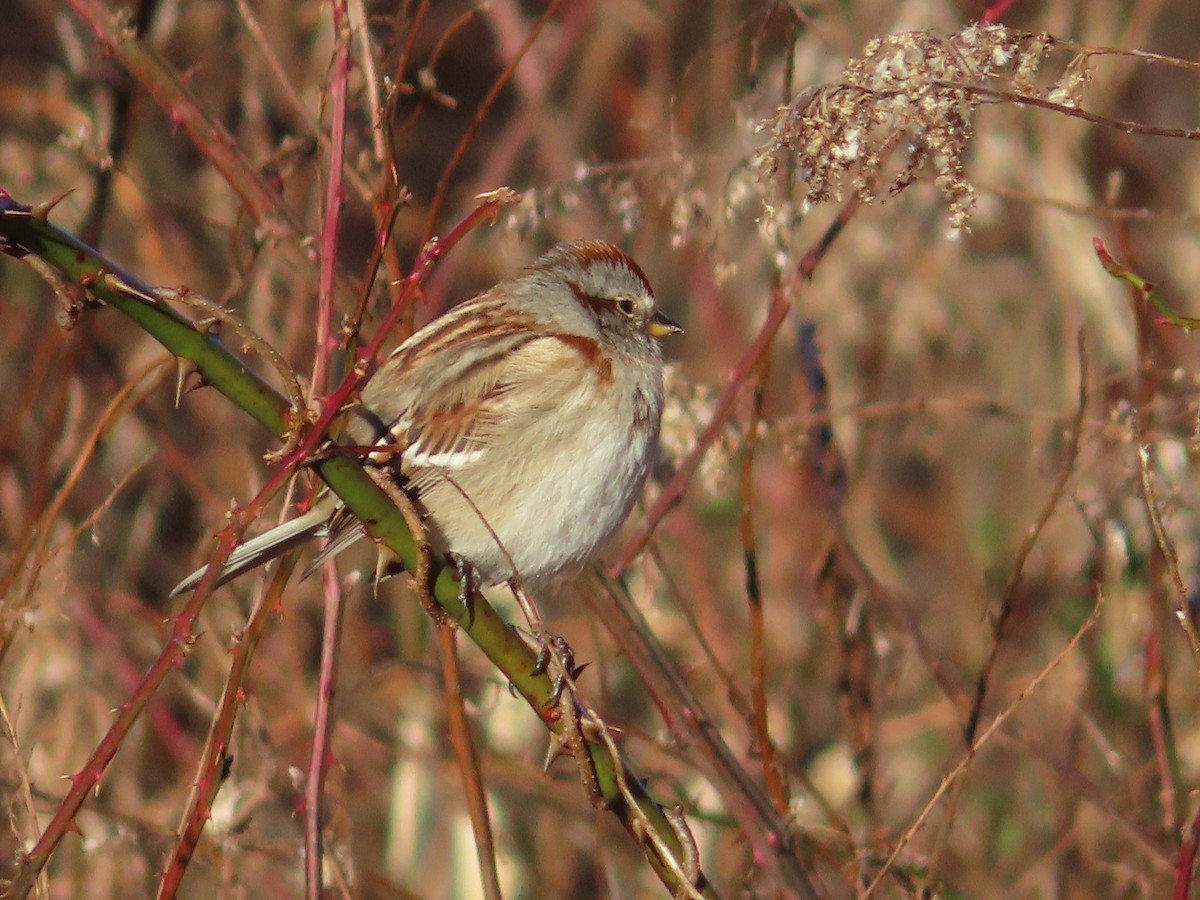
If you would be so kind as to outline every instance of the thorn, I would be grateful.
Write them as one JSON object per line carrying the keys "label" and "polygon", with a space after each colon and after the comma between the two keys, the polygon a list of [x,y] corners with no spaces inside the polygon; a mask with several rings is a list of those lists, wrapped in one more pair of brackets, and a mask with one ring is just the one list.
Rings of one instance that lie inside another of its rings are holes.
{"label": "thorn", "polygon": [[134,297],[148,303],[156,305],[161,304],[161,299],[153,294],[147,293],[134,287],[119,276],[112,272],[105,272],[102,277],[104,285],[113,291]]}
{"label": "thorn", "polygon": [[377,554],[373,580],[374,586],[375,598],[378,599],[378,590],[381,583],[399,571],[403,571],[402,567],[398,568],[400,561],[398,556],[383,544],[377,544]]}
{"label": "thorn", "polygon": [[[182,357],[177,357],[177,374],[175,396],[175,405],[177,409],[181,406],[182,399],[185,394],[204,385],[203,377],[199,373],[197,366],[192,360]],[[192,385],[187,384],[192,375],[196,377],[196,383]]]}
{"label": "thorn", "polygon": [[69,188],[48,200],[40,203],[34,204],[30,209],[30,215],[37,220],[44,223],[48,223],[49,215],[53,209],[67,197],[75,192],[75,188]]}
{"label": "thorn", "polygon": [[570,755],[566,735],[551,733],[549,738],[549,742],[543,763],[543,773],[546,773],[555,760],[562,756]]}

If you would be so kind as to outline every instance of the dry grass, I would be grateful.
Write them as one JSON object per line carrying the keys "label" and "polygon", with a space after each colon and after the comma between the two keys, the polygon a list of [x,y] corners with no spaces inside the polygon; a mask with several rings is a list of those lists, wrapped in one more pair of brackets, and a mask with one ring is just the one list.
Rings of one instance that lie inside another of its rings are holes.
{"label": "dry grass", "polygon": [[[564,3],[498,93],[453,172],[446,165],[544,5],[351,1],[344,193],[331,297],[340,317],[370,284],[368,331],[432,227],[441,234],[473,207],[475,194],[509,184],[525,199],[454,249],[428,280],[417,322],[507,273],[560,237],[619,240],[647,270],[665,309],[681,322],[660,476],[607,560],[625,560],[657,526],[621,574],[646,626],[617,620],[602,578],[587,576],[541,602],[544,615],[589,666],[579,683],[657,799],[682,806],[708,879],[725,896],[776,896],[773,868],[749,852],[744,813],[665,678],[681,678],[747,778],[791,818],[803,863],[824,895],[1086,897],[1189,897],[1200,763],[1200,662],[1175,614],[1200,560],[1196,441],[1200,403],[1197,337],[1162,323],[1096,262],[1093,236],[1186,311],[1200,276],[1198,136],[1152,133],[1196,127],[1197,66],[1092,48],[1120,48],[1200,61],[1200,9],[1190,0],[1014,3],[1001,30],[962,31],[979,2]],[[268,478],[265,435],[213,391],[190,392],[176,408],[173,359],[115,312],[90,309],[67,331],[52,291],[11,259],[0,265],[0,524],[1,878],[41,833],[64,792],[164,644],[178,603],[166,591],[206,555],[232,501],[246,502]],[[331,5],[307,0],[160,2],[140,28],[202,110],[229,129],[245,168],[281,206],[258,206],[219,163],[225,148],[193,136],[83,23],[95,0],[17,1],[0,33],[0,186],[27,203],[73,189],[52,218],[151,283],[186,287],[224,302],[307,378],[313,371],[331,126],[338,118]],[[326,888],[332,896],[476,897],[481,881],[434,628],[399,578],[372,594],[366,557],[342,563],[346,592],[325,819]],[[222,784],[181,896],[302,896],[303,782],[312,745],[323,615],[320,578],[292,582],[253,657]],[[155,695],[47,866],[45,896],[142,896],[156,891],[240,632],[266,580],[251,575],[213,596],[185,664]],[[460,640],[464,701],[480,760],[505,897],[654,896],[662,890],[634,841],[589,804],[570,758],[541,773],[545,732],[485,659]],[[385,195],[410,190],[376,280],[368,268]],[[838,217],[845,226],[820,256],[811,256]],[[658,664],[636,642],[647,634],[665,650]],[[682,486],[682,502],[666,511],[655,500]]]}

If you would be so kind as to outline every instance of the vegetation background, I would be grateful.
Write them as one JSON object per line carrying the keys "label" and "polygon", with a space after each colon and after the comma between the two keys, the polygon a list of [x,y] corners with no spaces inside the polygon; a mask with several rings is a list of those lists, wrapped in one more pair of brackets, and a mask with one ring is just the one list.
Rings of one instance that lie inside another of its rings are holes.
{"label": "vegetation background", "polygon": [[[1097,261],[1094,237],[1186,313],[1200,277],[1199,117],[1200,8],[1191,0],[1017,0],[989,12],[1014,33],[1045,33],[1069,44],[976,35],[990,49],[945,103],[918,64],[934,56],[966,65],[968,51],[947,39],[990,11],[972,0],[800,0],[438,3],[352,0],[340,45],[329,3],[307,0],[141,0],[115,25],[100,0],[16,0],[0,30],[0,186],[27,204],[68,192],[51,218],[152,284],[182,287],[224,303],[304,374],[311,373],[333,125],[345,121],[345,201],[337,231],[334,303],[346,313],[365,290],[378,316],[430,231],[443,235],[485,192],[507,184],[524,198],[446,254],[406,323],[420,322],[512,271],[558,239],[594,236],[618,242],[638,259],[685,334],[667,346],[673,365],[661,471],[604,564],[611,573],[670,484],[687,488],[621,575],[666,657],[742,770],[794,824],[798,853],[822,896],[908,896],[1189,897],[1200,804],[1200,661],[1184,617],[1200,551],[1196,447],[1200,401],[1197,338],[1167,323]],[[90,309],[68,330],[54,294],[24,265],[0,264],[0,701],[0,877],[10,877],[80,768],[165,642],[178,604],[167,591],[206,556],[228,510],[264,484],[272,443],[214,391],[177,392],[174,359],[115,312]],[[331,896],[473,897],[483,889],[434,628],[400,578],[372,591],[369,553],[340,565],[347,591],[326,796],[326,887]],[[300,896],[304,890],[302,785],[311,750],[324,606],[321,579],[293,580],[252,661],[223,782],[182,896]],[[213,595],[186,663],[153,697],[38,885],[45,896],[140,896],[155,892],[230,665],[230,648],[266,581],[254,574]],[[494,833],[499,880],[507,897],[651,897],[663,892],[637,845],[589,802],[570,758],[543,772],[544,730],[485,659],[462,642],[463,689]],[[541,601],[543,615],[588,666],[579,683],[657,799],[681,806],[708,880],[726,896],[774,896],[779,889],[709,775],[714,757],[625,653],[631,635],[596,609],[612,582],[589,574]],[[122,36],[159,55],[291,216],[263,221],[235,189],[219,140],[196,140],[114,44]],[[848,62],[865,54],[903,86],[854,110],[810,86],[846,82]],[[374,281],[371,253],[400,187],[409,193]],[[338,45],[352,56],[344,118],[330,98]],[[1078,47],[1150,50],[1171,60],[1100,51],[1079,59]],[[870,39],[918,30],[875,50]]]}

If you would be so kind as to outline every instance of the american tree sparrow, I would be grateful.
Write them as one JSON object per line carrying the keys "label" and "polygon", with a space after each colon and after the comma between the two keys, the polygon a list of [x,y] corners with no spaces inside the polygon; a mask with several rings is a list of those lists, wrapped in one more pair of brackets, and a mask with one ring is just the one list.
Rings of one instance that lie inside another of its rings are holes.
{"label": "american tree sparrow", "polygon": [[[360,403],[349,410],[345,437],[352,445],[384,447],[371,458],[391,469],[423,518],[432,548],[469,567],[486,584],[519,579],[532,586],[580,569],[623,522],[642,487],[655,451],[663,405],[663,362],[659,339],[681,329],[655,308],[655,296],[641,268],[617,247],[597,240],[560,243],[520,272],[438,317],[395,349],[363,388]],[[337,553],[363,533],[331,494],[308,512],[245,543],[230,557],[221,579],[222,583],[323,532],[332,538],[325,554]],[[176,594],[196,584],[202,569],[176,587]]]}

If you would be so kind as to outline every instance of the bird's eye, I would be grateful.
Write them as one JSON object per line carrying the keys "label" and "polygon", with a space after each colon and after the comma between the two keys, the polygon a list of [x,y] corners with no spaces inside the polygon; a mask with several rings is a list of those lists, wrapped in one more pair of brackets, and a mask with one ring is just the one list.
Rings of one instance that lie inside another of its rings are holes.
{"label": "bird's eye", "polygon": [[633,299],[625,298],[621,298],[616,301],[615,305],[618,311],[623,315],[627,317],[633,317],[636,312],[636,304]]}

